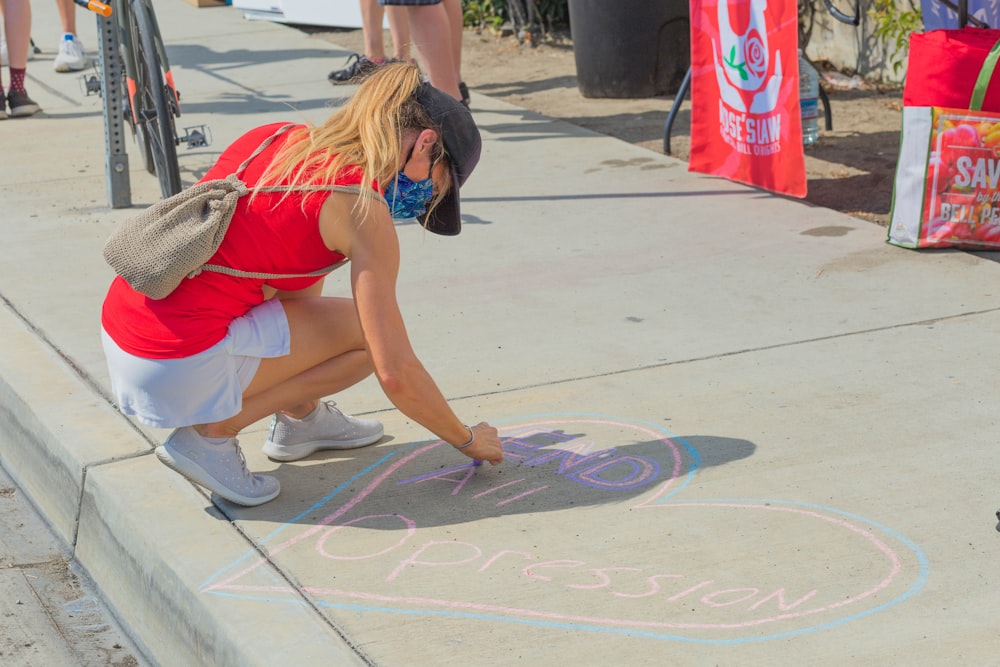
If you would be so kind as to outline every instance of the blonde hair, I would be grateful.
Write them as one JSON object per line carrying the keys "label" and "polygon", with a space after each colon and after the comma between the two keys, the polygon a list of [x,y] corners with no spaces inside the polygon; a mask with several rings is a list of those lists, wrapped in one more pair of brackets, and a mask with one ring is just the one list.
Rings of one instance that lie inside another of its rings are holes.
{"label": "blonde hair", "polygon": [[[374,180],[383,188],[396,177],[405,133],[410,130],[434,129],[440,136],[440,131],[415,96],[422,82],[418,67],[402,62],[383,65],[365,79],[353,97],[339,110],[319,126],[308,124],[304,127],[290,130],[288,139],[275,154],[256,187],[286,183],[293,186],[324,185],[336,183],[338,174],[346,168],[356,168],[360,173],[361,191],[366,194]],[[373,197],[361,196],[355,205],[363,210],[373,202]],[[314,192],[305,192],[303,201]]]}

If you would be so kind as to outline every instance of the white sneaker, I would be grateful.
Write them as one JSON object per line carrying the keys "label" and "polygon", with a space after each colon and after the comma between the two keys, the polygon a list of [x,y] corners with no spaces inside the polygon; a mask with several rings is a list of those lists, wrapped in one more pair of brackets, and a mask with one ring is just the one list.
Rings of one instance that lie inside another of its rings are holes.
{"label": "white sneaker", "polygon": [[155,449],[155,454],[160,461],[185,477],[231,502],[246,506],[257,506],[274,499],[280,493],[280,483],[272,476],[249,473],[246,467],[246,462],[236,438],[231,438],[227,443],[219,445],[207,441],[191,427],[175,429],[162,445]]}
{"label": "white sneaker", "polygon": [[88,61],[83,44],[76,36],[70,33],[66,33],[60,42],[59,47],[59,51],[54,60],[54,68],[56,72],[70,72],[83,70],[87,65]]}
{"label": "white sneaker", "polygon": [[336,403],[321,401],[312,413],[300,420],[278,413],[272,418],[269,437],[262,451],[270,458],[279,461],[292,461],[304,458],[319,450],[341,450],[357,448],[372,444],[380,440],[384,432],[382,424],[375,420],[361,419],[345,415],[335,407]]}

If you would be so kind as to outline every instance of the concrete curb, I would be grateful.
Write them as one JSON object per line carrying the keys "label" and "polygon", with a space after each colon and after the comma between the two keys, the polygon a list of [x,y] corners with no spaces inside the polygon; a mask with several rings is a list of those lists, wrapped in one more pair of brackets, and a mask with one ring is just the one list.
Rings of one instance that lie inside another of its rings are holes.
{"label": "concrete curb", "polygon": [[[234,604],[230,598],[202,594],[201,584],[211,576],[206,553],[232,561],[262,556],[238,529],[190,483],[161,466],[151,455],[151,444],[7,304],[0,311],[0,337],[19,354],[0,357],[0,460],[70,549],[75,560],[97,586],[124,626],[149,659],[163,665],[234,665],[315,664],[319,661],[341,665],[371,664],[359,649],[348,645],[341,634],[303,598],[300,604],[283,604],[268,613],[267,633],[246,632],[260,614],[258,606]],[[284,575],[269,564],[256,570],[279,586],[288,587]]]}
{"label": "concrete curb", "polygon": [[6,355],[0,359],[0,453],[7,468],[51,523],[57,535],[69,545],[75,544],[82,494],[88,470],[93,467],[128,459],[151,451],[151,447],[69,364],[6,302],[0,310],[0,336],[17,355]]}

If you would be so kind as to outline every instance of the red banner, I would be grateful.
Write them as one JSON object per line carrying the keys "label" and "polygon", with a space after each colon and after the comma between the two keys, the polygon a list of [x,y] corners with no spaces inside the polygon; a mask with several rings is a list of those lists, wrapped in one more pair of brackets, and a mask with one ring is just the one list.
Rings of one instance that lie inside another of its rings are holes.
{"label": "red banner", "polygon": [[806,196],[806,181],[798,87],[797,28],[797,4],[792,0],[691,0],[691,83],[692,89],[690,171],[712,174],[772,191],[797,197]]}

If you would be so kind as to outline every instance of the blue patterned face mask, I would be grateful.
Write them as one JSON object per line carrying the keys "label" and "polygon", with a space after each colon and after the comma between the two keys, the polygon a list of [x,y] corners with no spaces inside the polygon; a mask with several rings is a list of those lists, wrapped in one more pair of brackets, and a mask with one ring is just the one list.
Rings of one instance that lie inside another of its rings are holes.
{"label": "blue patterned face mask", "polygon": [[390,207],[390,211],[393,219],[402,219],[415,218],[425,213],[428,205],[433,196],[433,180],[429,178],[415,182],[401,171],[393,181],[389,183],[384,196]]}

